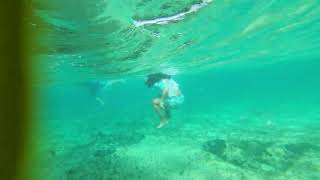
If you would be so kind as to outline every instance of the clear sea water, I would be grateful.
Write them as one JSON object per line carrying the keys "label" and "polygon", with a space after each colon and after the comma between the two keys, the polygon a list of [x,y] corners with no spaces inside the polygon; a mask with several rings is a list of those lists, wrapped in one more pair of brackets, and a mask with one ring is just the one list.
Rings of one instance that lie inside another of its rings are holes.
{"label": "clear sea water", "polygon": [[[316,0],[215,0],[211,1],[192,0],[75,0],[33,0],[28,3],[33,10],[29,26],[36,35],[34,39],[36,46],[32,47],[34,74],[33,82],[35,115],[33,141],[36,147],[32,169],[34,173],[33,179],[68,180],[211,180],[265,179],[280,180],[320,179],[320,69],[320,2]],[[173,112],[168,124],[161,129],[156,129],[159,120],[151,105],[151,100],[157,95],[158,90],[144,86],[144,76],[155,71],[173,74],[173,78],[178,82],[186,101]]]}

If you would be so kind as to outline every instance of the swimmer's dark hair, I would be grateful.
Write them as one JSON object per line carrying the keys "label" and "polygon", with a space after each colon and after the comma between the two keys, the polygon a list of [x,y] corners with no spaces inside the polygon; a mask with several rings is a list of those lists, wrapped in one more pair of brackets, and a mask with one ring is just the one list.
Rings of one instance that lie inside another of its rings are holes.
{"label": "swimmer's dark hair", "polygon": [[155,73],[147,75],[145,79],[145,83],[149,88],[153,86],[156,83],[163,79],[170,79],[171,77],[172,76],[167,74],[161,73]]}

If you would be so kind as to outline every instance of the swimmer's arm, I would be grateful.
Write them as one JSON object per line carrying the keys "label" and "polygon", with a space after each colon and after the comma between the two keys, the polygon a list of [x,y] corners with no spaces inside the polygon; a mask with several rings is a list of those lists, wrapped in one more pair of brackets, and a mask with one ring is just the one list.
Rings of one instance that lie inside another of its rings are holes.
{"label": "swimmer's arm", "polygon": [[164,102],[166,101],[164,101],[168,94],[168,88],[163,88],[162,92],[160,96],[160,107],[164,108],[164,104],[166,104]]}
{"label": "swimmer's arm", "polygon": [[164,87],[162,91],[162,93],[160,97],[161,101],[164,102],[164,99],[167,97],[168,93],[168,88],[166,87]]}
{"label": "swimmer's arm", "polygon": [[168,95],[168,93],[169,89],[167,80],[163,81],[165,82],[165,85],[162,91],[162,93],[160,97],[160,98],[163,103],[165,99]]}

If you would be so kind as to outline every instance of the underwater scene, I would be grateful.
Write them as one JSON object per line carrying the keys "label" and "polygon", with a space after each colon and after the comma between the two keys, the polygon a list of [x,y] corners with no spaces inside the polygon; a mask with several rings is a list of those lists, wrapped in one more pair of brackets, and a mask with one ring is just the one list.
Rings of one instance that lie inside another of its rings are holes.
{"label": "underwater scene", "polygon": [[33,149],[30,179],[53,180],[313,180],[320,179],[320,72],[320,2],[315,0],[102,0],[30,0],[26,3],[33,11],[26,19],[31,32],[35,34],[32,49],[34,121],[32,139]]}

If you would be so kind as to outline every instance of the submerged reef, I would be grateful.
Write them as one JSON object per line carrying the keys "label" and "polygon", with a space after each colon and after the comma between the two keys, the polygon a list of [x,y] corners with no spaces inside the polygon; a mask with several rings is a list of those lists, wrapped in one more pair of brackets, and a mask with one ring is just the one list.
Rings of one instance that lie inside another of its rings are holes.
{"label": "submerged reef", "polygon": [[226,143],[226,141],[221,139],[214,139],[216,140],[211,140],[206,142],[203,146],[204,150],[205,150],[219,157],[224,157],[224,153],[227,146]]}
{"label": "submerged reef", "polygon": [[319,153],[320,147],[311,143],[307,143],[303,142],[299,143],[295,143],[283,144],[275,142],[270,142],[258,140],[232,140],[214,139],[205,142],[202,146],[203,150],[213,155],[217,158],[223,161],[244,169],[260,173],[266,175],[276,175],[287,170],[293,166],[295,166],[295,164],[300,158],[308,153]]}

